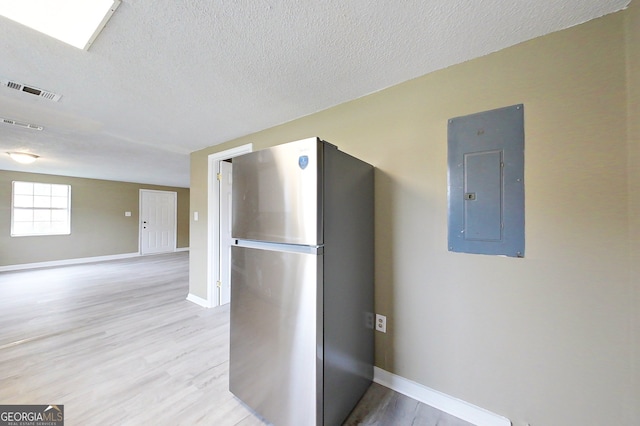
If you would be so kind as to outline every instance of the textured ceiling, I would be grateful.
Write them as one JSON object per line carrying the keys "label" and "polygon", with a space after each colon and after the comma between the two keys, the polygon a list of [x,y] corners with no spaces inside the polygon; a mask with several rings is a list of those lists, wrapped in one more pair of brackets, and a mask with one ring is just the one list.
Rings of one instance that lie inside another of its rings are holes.
{"label": "textured ceiling", "polygon": [[[0,86],[0,117],[36,124],[45,127],[42,132],[0,124],[0,169],[13,170],[189,187],[189,152],[213,145],[301,117],[454,64],[478,57],[535,37],[575,25],[626,8],[630,0],[409,0],[398,2],[375,0],[329,0],[304,2],[291,0],[124,0],[89,51],[75,49],[0,16],[0,79],[9,79],[63,95],[58,103]],[[42,156],[36,163],[25,167],[11,161],[4,151],[28,151]]]}

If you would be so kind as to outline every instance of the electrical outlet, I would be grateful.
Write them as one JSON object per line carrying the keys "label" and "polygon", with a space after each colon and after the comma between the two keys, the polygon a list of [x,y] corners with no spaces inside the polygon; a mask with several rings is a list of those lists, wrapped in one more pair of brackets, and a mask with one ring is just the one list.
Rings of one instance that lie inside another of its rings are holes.
{"label": "electrical outlet", "polygon": [[374,314],[370,312],[366,312],[368,313],[365,313],[364,322],[365,320],[365,327],[368,329],[373,329],[375,328],[374,319]]}
{"label": "electrical outlet", "polygon": [[386,333],[386,316],[378,314],[376,314],[376,330],[382,332],[382,333]]}

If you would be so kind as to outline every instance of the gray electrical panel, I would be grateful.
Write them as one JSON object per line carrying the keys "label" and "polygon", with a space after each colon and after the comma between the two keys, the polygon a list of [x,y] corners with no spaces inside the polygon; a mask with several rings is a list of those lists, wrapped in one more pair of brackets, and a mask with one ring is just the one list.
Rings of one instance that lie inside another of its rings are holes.
{"label": "gray electrical panel", "polygon": [[517,257],[524,257],[525,240],[524,235],[524,106],[521,104],[451,119],[448,124],[448,239],[449,251]]}

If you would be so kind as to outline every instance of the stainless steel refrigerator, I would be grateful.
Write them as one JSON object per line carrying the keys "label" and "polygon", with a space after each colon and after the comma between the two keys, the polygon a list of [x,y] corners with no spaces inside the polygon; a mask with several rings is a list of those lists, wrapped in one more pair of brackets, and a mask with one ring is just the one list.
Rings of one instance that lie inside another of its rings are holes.
{"label": "stainless steel refrigerator", "polygon": [[232,215],[232,235],[236,242],[232,248],[230,362],[229,369],[230,391],[267,421],[277,426],[341,425],[369,386],[373,375],[373,270],[374,266],[373,167],[339,150],[334,146],[317,138],[309,138],[233,158]]}

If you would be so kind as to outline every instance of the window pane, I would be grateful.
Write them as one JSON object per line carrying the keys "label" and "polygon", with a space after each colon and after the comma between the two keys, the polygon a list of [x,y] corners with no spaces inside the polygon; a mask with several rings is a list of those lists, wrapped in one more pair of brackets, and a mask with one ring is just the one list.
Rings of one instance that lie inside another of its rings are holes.
{"label": "window pane", "polygon": [[49,184],[34,183],[34,195],[39,195],[50,196],[51,194],[51,185]]}
{"label": "window pane", "polygon": [[68,195],[69,187],[70,189],[69,185],[52,185],[51,188],[51,195],[54,196],[58,196],[67,197]]}
{"label": "window pane", "polygon": [[26,207],[28,208],[33,207],[33,196],[29,195],[15,195],[14,198],[14,207]]}
{"label": "window pane", "polygon": [[69,234],[70,232],[69,225],[65,222],[54,222],[51,224],[51,228],[50,233],[63,234]]}
{"label": "window pane", "polygon": [[34,222],[33,225],[34,232],[38,234],[48,234],[51,226],[50,227],[50,222]]}
{"label": "window pane", "polygon": [[29,182],[23,182],[15,181],[14,184],[13,188],[14,190],[14,194],[27,195],[32,195],[33,193],[33,183]]}
{"label": "window pane", "polygon": [[59,208],[66,209],[68,206],[68,199],[65,197],[52,197],[51,200],[51,207],[54,208]]}
{"label": "window pane", "polygon": [[37,222],[47,222],[47,223],[51,221],[51,211],[49,210],[34,210],[34,221]]}
{"label": "window pane", "polygon": [[34,196],[34,207],[41,208],[47,208],[51,207],[51,198],[48,196]]}
{"label": "window pane", "polygon": [[51,220],[57,222],[67,222],[67,211],[65,210],[52,210],[51,213]]}
{"label": "window pane", "polygon": [[13,234],[16,235],[25,235],[32,234],[33,232],[33,226],[31,222],[18,222],[13,224]]}
{"label": "window pane", "polygon": [[13,218],[14,222],[29,222],[33,221],[33,211],[28,209],[14,209],[14,213]]}

